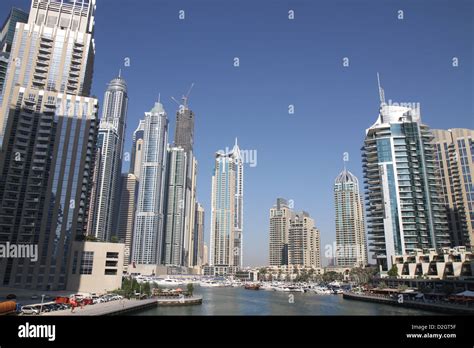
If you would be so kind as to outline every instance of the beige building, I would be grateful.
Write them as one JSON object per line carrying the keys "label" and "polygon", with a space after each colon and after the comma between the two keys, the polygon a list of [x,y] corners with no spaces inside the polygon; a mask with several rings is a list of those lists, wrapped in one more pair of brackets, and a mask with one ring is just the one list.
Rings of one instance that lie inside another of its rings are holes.
{"label": "beige building", "polygon": [[305,267],[314,267],[319,268],[321,267],[320,246],[320,235],[319,231],[315,226],[314,220],[305,211],[300,213],[296,213],[290,222],[289,235],[289,265],[301,265]]}
{"label": "beige building", "polygon": [[73,240],[83,237],[87,226],[95,143],[96,143],[98,101],[90,96],[95,48],[93,36],[94,24],[95,0],[80,2],[50,0],[44,1],[32,0],[27,23],[17,23],[0,107],[0,168],[2,184],[0,190],[0,240],[38,245],[39,258],[36,263],[28,259],[0,259],[0,272],[3,278],[3,285],[27,289],[62,290],[66,289]]}
{"label": "beige building", "polygon": [[364,214],[362,204],[362,199],[359,192],[359,185],[357,177],[345,168],[335,179],[334,188],[336,238],[336,246],[335,259],[337,267],[364,267],[368,262],[365,233]]}
{"label": "beige building", "polygon": [[288,201],[282,198],[278,198],[276,203],[270,210],[269,242],[269,265],[272,266],[288,265],[288,247],[290,223],[291,219],[294,218],[294,213],[289,206]]}
{"label": "beige building", "polygon": [[72,262],[69,269],[68,275],[67,289],[76,292],[89,292],[102,293],[120,288],[122,283],[123,265],[124,251],[125,245],[121,243],[87,242],[74,242],[72,246]]}
{"label": "beige building", "polygon": [[203,250],[203,266],[208,265],[209,263],[209,258],[208,247],[206,243],[204,243]]}
{"label": "beige building", "polygon": [[448,130],[433,130],[435,150],[437,155],[436,160],[441,178],[446,211],[451,237],[451,242],[452,246],[464,246],[471,248],[474,242],[474,188],[473,184],[474,168],[474,130],[466,129],[452,129]]}
{"label": "beige building", "polygon": [[138,190],[138,182],[137,178],[134,174],[131,173],[127,174],[122,174],[122,185],[119,216],[118,233],[119,242],[125,244],[124,255],[124,267],[127,267],[131,259],[131,253],[135,212],[135,206]]}
{"label": "beige building", "polygon": [[474,253],[467,251],[465,247],[456,247],[452,249],[448,248],[444,248],[440,250],[432,249],[425,250],[419,249],[412,253],[407,255],[399,255],[392,257],[392,262],[397,268],[399,277],[409,279],[420,277],[435,279],[443,279],[471,277],[474,275]]}

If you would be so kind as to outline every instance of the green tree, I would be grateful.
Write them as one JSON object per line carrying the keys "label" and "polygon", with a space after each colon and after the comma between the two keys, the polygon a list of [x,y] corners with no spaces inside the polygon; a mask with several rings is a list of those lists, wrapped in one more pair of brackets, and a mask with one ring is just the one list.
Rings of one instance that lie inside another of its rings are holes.
{"label": "green tree", "polygon": [[111,240],[110,238],[111,243],[118,243],[119,241],[118,236],[115,235],[111,237]]}
{"label": "green tree", "polygon": [[148,296],[152,295],[151,294],[151,292],[150,283],[148,282],[144,282],[146,283],[142,284],[142,293],[147,295]]}
{"label": "green tree", "polygon": [[394,265],[396,264],[392,265],[391,269],[387,272],[387,275],[391,278],[397,278],[398,276],[398,269],[396,265]]}
{"label": "green tree", "polygon": [[88,241],[96,242],[97,240],[97,238],[95,236],[91,235],[87,235],[86,237],[85,235],[85,240]]}
{"label": "green tree", "polygon": [[265,280],[267,272],[267,269],[262,267],[262,268],[259,269],[259,277],[258,275],[259,280]]}
{"label": "green tree", "polygon": [[188,283],[187,286],[187,291],[189,296],[193,296],[194,287],[193,283]]}

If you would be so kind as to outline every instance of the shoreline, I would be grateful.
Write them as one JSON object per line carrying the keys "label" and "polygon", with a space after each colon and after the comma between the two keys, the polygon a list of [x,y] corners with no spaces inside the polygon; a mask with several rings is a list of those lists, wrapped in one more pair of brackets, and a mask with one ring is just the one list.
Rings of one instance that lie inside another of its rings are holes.
{"label": "shoreline", "polygon": [[474,308],[465,307],[449,304],[437,303],[417,302],[419,301],[404,300],[401,304],[395,299],[384,297],[380,297],[371,295],[359,294],[344,292],[343,295],[343,299],[350,300],[378,303],[399,307],[418,309],[434,312],[448,314],[453,314],[474,315]]}
{"label": "shoreline", "polygon": [[137,311],[159,306],[185,306],[202,304],[202,296],[194,296],[186,298],[155,298],[139,300],[133,299],[126,299],[91,305],[84,306],[83,308],[79,307],[75,308],[74,312],[67,310],[43,313],[40,316],[101,316],[122,315]]}

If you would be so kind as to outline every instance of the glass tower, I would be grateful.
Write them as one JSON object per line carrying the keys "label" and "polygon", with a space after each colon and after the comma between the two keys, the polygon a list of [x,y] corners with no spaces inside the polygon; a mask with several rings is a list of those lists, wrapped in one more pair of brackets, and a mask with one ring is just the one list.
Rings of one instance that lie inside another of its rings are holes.
{"label": "glass tower", "polygon": [[212,180],[211,240],[210,239],[211,247],[210,266],[233,267],[237,268],[242,267],[243,253],[242,235],[243,225],[243,163],[240,150],[236,142],[231,152],[220,151],[216,153],[214,174]]}
{"label": "glass tower", "polygon": [[137,201],[132,251],[132,261],[138,264],[160,264],[162,259],[163,245],[164,203],[164,199],[166,164],[167,153],[166,149],[168,130],[168,124],[167,115],[161,103],[157,101],[151,111],[145,113],[143,145],[143,149],[140,173],[138,199]]}
{"label": "glass tower", "polygon": [[186,176],[187,155],[183,148],[179,147],[172,147],[168,149],[168,158],[167,167],[168,171],[165,201],[166,201],[164,257],[163,263],[166,265],[183,266],[184,261],[185,215],[185,198]]}
{"label": "glass tower", "polygon": [[366,130],[366,136],[362,150],[364,181],[366,192],[367,221],[369,240],[369,251],[373,252],[378,265],[387,271],[391,266],[391,256],[411,253],[418,249],[425,249],[447,247],[450,243],[440,186],[440,181],[435,168],[433,136],[428,127],[421,122],[419,106],[408,104],[386,104],[383,89],[379,87],[381,102],[379,116],[375,124]]}
{"label": "glass tower", "polygon": [[120,188],[122,161],[125,126],[128,100],[126,81],[120,76],[110,82],[104,97],[103,110],[99,128],[97,146],[98,150],[100,165],[96,167],[98,170],[95,195],[95,205],[93,228],[88,232],[99,240],[104,241],[110,241],[113,232],[113,228],[117,221],[118,211],[118,203],[120,195]]}

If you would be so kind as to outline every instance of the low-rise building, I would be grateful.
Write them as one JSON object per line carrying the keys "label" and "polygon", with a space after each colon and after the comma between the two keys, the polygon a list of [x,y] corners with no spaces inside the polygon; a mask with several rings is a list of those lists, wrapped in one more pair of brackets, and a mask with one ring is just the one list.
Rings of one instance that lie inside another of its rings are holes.
{"label": "low-rise building", "polygon": [[124,252],[125,244],[121,243],[89,242],[74,242],[72,246],[72,261],[70,265],[67,285],[67,289],[73,292],[80,292],[84,293],[91,292],[100,293],[117,289],[121,287],[122,281]]}
{"label": "low-rise building", "polygon": [[396,265],[398,272],[398,277],[406,279],[423,277],[430,279],[451,279],[455,278],[464,279],[474,278],[474,252],[468,251],[462,246],[453,248],[443,248],[439,250],[433,249],[417,249],[412,253],[405,255],[396,255],[392,257],[392,264]]}

